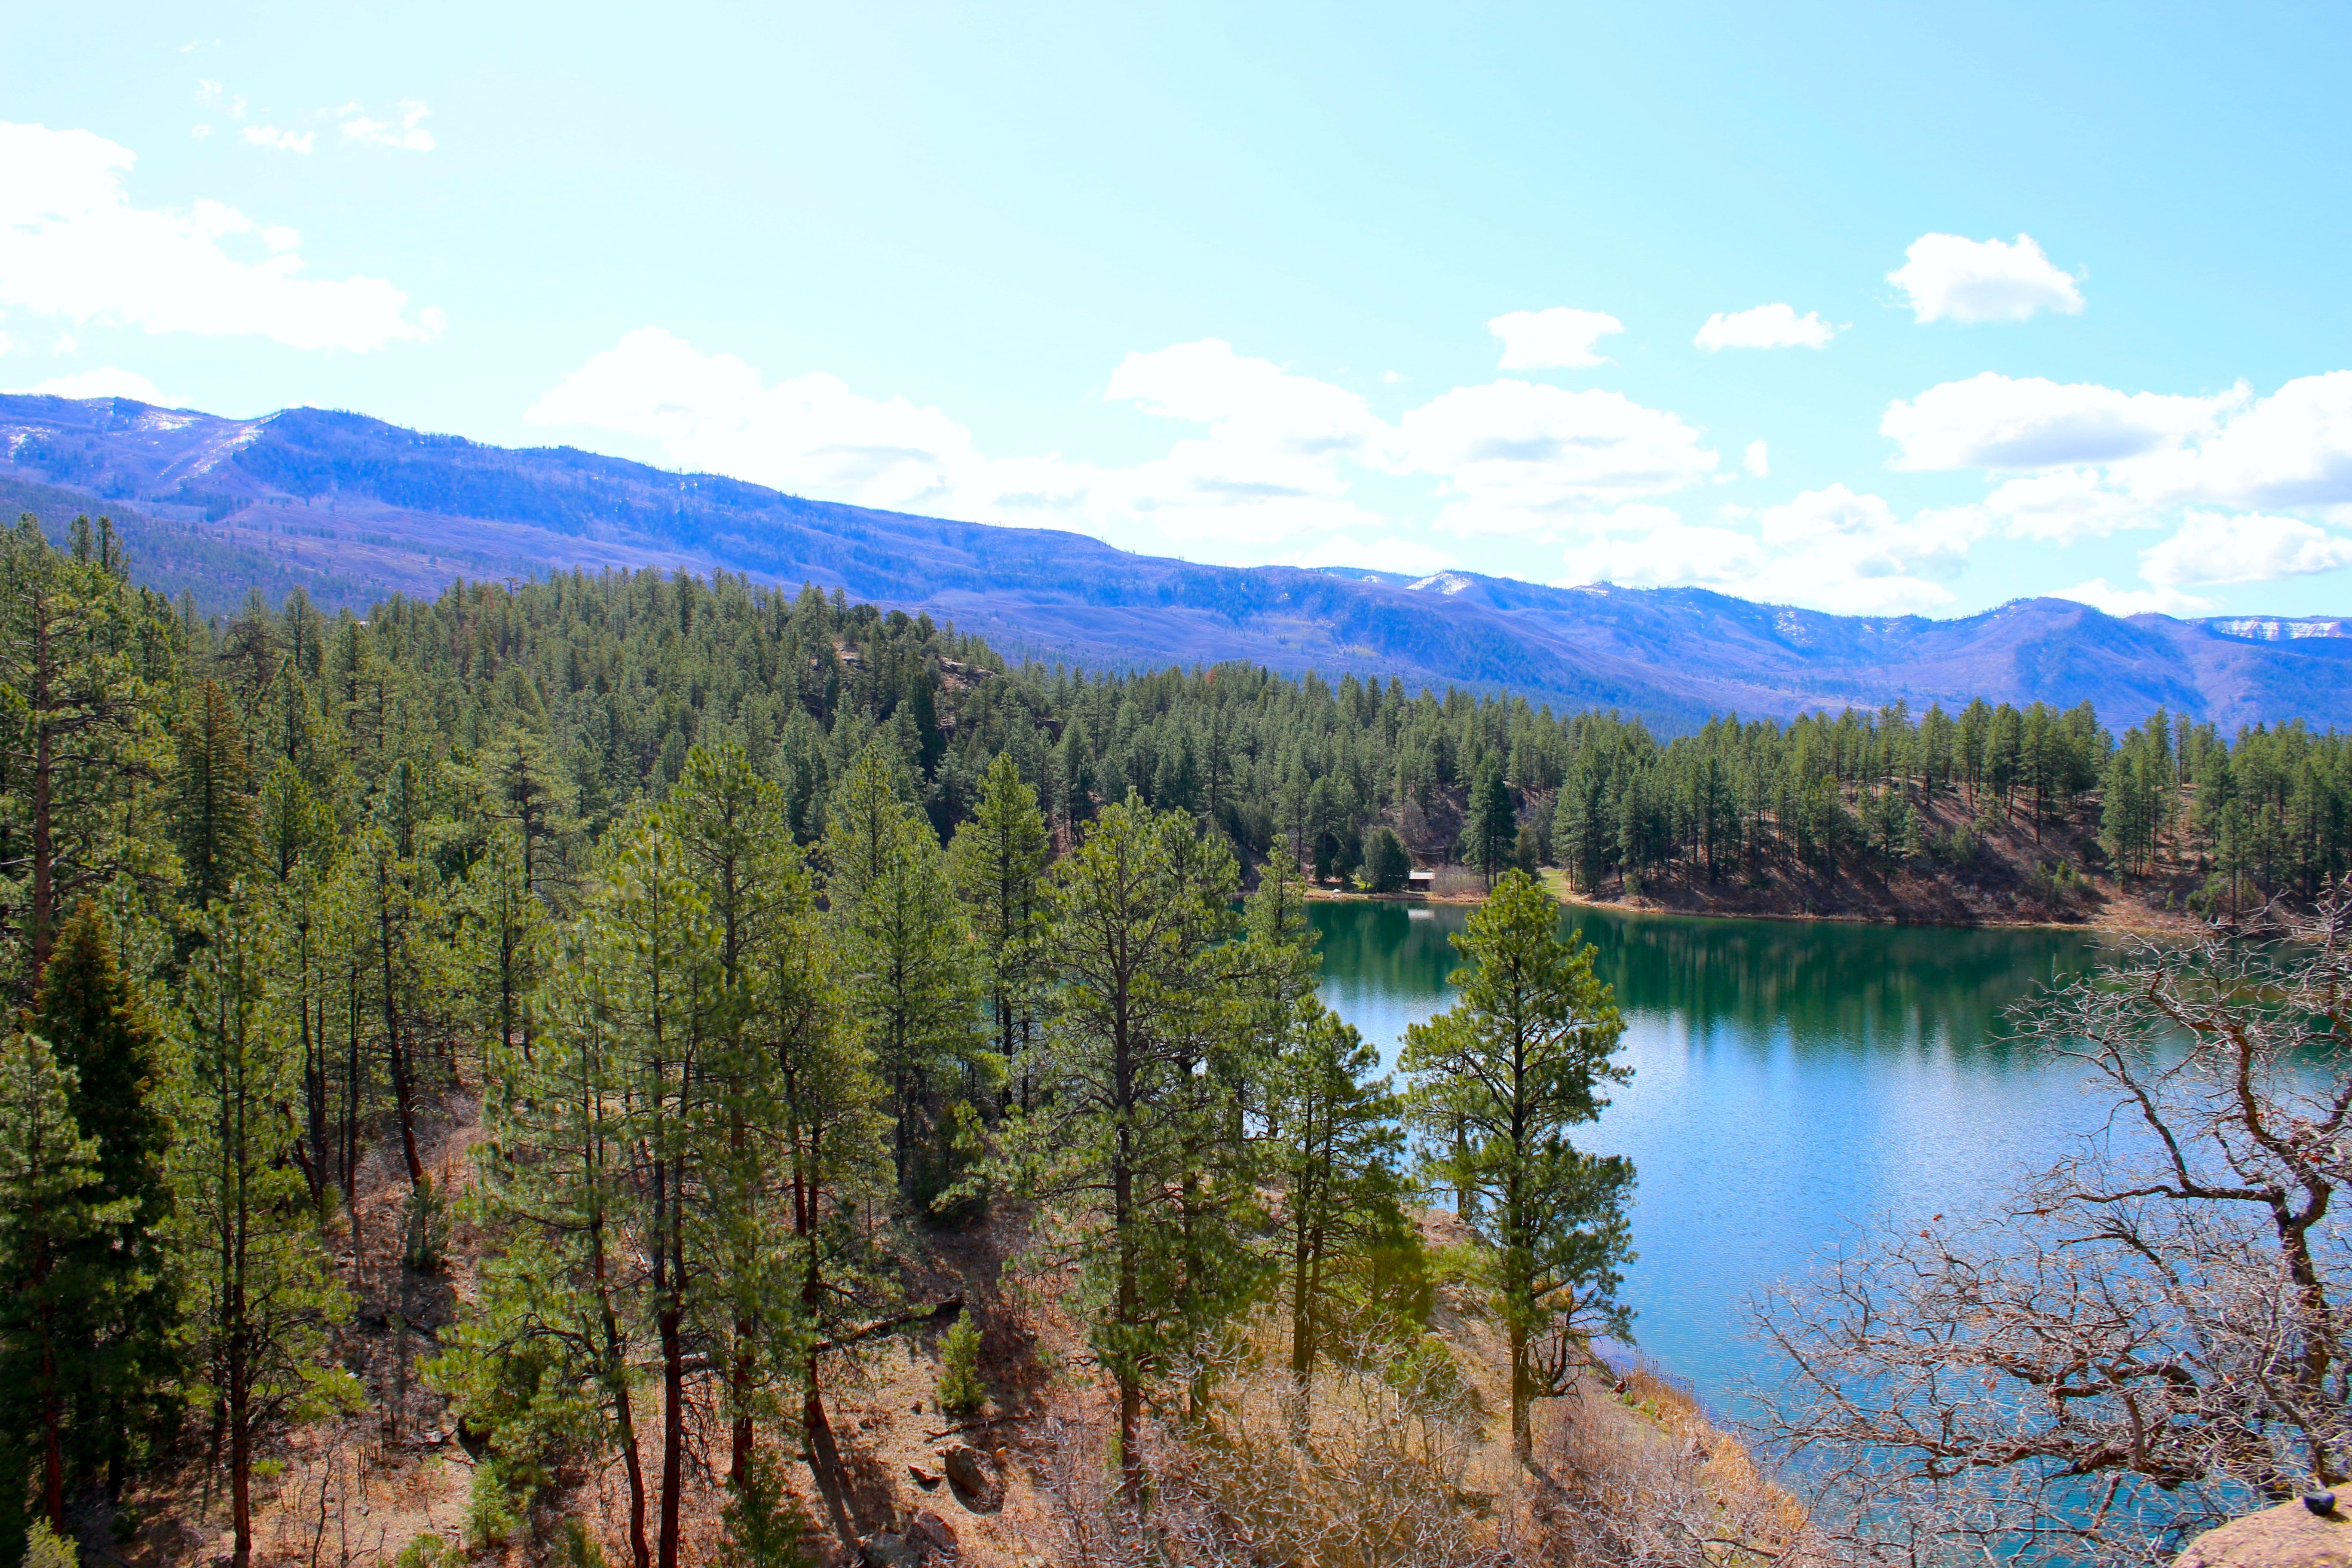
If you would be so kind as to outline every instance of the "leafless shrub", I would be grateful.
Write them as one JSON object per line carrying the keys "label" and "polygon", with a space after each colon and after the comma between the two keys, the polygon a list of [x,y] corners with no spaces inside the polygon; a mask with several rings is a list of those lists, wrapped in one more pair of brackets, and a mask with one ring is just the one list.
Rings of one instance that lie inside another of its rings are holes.
{"label": "leafless shrub", "polygon": [[2023,1006],[2013,1018],[2021,1039],[2081,1066],[2110,1107],[2081,1151],[2014,1192],[1991,1220],[1887,1237],[1835,1261],[1816,1282],[1766,1300],[1758,1325],[1787,1356],[1789,1383],[1763,1395],[1769,1437],[1814,1468],[1824,1488],[1815,1511],[1858,1550],[1886,1558],[2048,1555],[2076,1563],[2145,1561],[2170,1553],[2189,1533],[2304,1485],[2343,1481],[2352,1459],[2344,1299],[2352,1273],[2333,1196],[2347,1171],[2347,1115],[2352,1109],[2352,897],[2339,888],[2306,919],[2275,918],[2175,948],[2147,945]]}

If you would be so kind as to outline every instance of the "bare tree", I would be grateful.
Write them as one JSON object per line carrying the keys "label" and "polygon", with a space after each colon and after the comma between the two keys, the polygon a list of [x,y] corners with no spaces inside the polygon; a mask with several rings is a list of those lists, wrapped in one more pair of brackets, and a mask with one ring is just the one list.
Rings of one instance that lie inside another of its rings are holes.
{"label": "bare tree", "polygon": [[2144,1560],[2252,1504],[2346,1479],[2352,1458],[2344,1300],[2352,1269],[2333,1198],[2346,1176],[2352,1095],[2352,884],[2302,918],[2276,912],[2182,945],[2148,944],[2023,1003],[2011,1016],[2020,1041],[2080,1065],[2108,1111],[2074,1153],[2009,1194],[1990,1218],[1889,1237],[1840,1258],[1808,1287],[1774,1292],[1757,1310],[1759,1331],[1787,1356],[1788,1381],[1763,1395],[1766,1434],[1827,1483],[1817,1518],[1835,1512],[1852,1542],[1885,1556],[2060,1554],[2071,1560]]}

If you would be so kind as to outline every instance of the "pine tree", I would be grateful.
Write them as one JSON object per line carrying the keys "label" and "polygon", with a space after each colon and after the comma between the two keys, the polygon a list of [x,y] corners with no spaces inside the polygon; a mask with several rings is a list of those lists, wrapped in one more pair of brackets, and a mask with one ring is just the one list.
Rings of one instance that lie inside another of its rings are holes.
{"label": "pine tree", "polygon": [[1335,1016],[1309,1001],[1274,1063],[1266,1093],[1265,1132],[1274,1151],[1272,1177],[1281,1197],[1280,1221],[1286,1299],[1291,1324],[1290,1370],[1302,1393],[1341,1310],[1336,1259],[1347,1249],[1372,1239],[1383,1207],[1394,1208],[1396,1185],[1393,1164],[1403,1145],[1396,1123],[1402,1105],[1385,1079],[1373,1079],[1380,1054]]}
{"label": "pine tree", "polygon": [[1487,889],[1492,889],[1496,877],[1509,866],[1517,842],[1517,823],[1508,787],[1499,768],[1489,759],[1481,763],[1471,785],[1460,850],[1465,862],[1481,870]]}
{"label": "pine tree", "polygon": [[132,1437],[159,1422],[177,1365],[173,1339],[178,1319],[163,1247],[173,1207],[165,1168],[173,1131],[164,1106],[164,1070],[155,1027],[118,964],[112,924],[96,904],[85,899],[65,921],[30,1027],[47,1043],[72,1087],[68,1110],[93,1150],[88,1186],[78,1200],[96,1219],[72,1247],[72,1266],[89,1293],[72,1327],[75,1453],[78,1464],[104,1468],[110,1485],[121,1484]]}
{"label": "pine tree", "polygon": [[922,813],[901,798],[897,761],[879,745],[868,744],[850,768],[833,803],[824,849],[835,942],[845,964],[845,988],[852,1026],[860,1031],[889,1089],[894,1123],[894,1168],[901,1198],[924,1207],[946,1192],[977,1151],[961,1146],[956,1112],[969,1087],[978,998],[962,919],[936,837]]}
{"label": "pine tree", "polygon": [[1364,868],[1364,881],[1367,891],[1384,894],[1403,890],[1408,884],[1411,868],[1411,858],[1402,841],[1391,828],[1381,825],[1368,835]]}
{"label": "pine tree", "polygon": [[787,826],[782,790],[757,773],[742,747],[692,748],[661,815],[661,826],[678,847],[681,878],[694,888],[711,926],[717,981],[727,992],[727,1004],[711,1011],[711,1034],[703,1052],[702,1089],[721,1126],[705,1158],[704,1184],[713,1194],[705,1230],[716,1296],[705,1331],[725,1370],[730,1447],[728,1474],[739,1508],[753,1502],[756,1422],[769,1404],[763,1369],[791,1363],[796,1308],[787,1251],[773,1244],[784,1216],[790,1155],[772,1135],[786,1109],[775,1045],[793,1026],[791,994],[809,980],[815,937],[808,878]]}
{"label": "pine tree", "polygon": [[1568,1129],[1595,1120],[1607,1102],[1600,1091],[1631,1074],[1612,1061],[1624,1026],[1607,985],[1593,976],[1591,948],[1559,938],[1559,907],[1530,878],[1511,871],[1453,942],[1466,963],[1449,978],[1462,993],[1454,1009],[1409,1030],[1400,1064],[1413,1081],[1409,1103],[1414,1122],[1430,1137],[1428,1164],[1437,1183],[1481,1200],[1463,1219],[1494,1258],[1497,1309],[1510,1345],[1512,1440],[1523,1459],[1531,1449],[1530,1402],[1559,1393],[1573,1352],[1595,1330],[1624,1333],[1631,1317],[1614,1300],[1620,1268],[1631,1258],[1624,1207],[1634,1176],[1622,1156],[1599,1157],[1574,1148]]}
{"label": "pine tree", "polygon": [[1044,908],[1044,874],[1050,858],[1050,842],[1035,796],[1009,753],[1000,752],[989,768],[975,816],[956,834],[949,851],[950,872],[980,943],[983,982],[993,1016],[998,1054],[1019,1084],[1022,1107],[1029,1104],[1035,1074],[1032,1056],[1036,1020],[1039,950]]}
{"label": "pine tree", "polygon": [[257,863],[259,848],[249,763],[243,732],[227,693],[214,680],[201,679],[190,690],[186,711],[174,730],[177,762],[173,783],[173,827],[184,874],[183,900],[198,910],[227,896],[235,879]]}
{"label": "pine tree", "polygon": [[495,1040],[509,1052],[528,1048],[532,1028],[531,1007],[552,952],[556,926],[541,899],[532,890],[523,832],[503,824],[495,830],[457,886],[450,901],[455,918],[455,960],[462,979],[457,994],[472,1004],[472,1020],[481,1040]]}
{"label": "pine tree", "polygon": [[[89,1240],[118,1222],[123,1205],[94,1205],[97,1143],[79,1132],[70,1110],[75,1080],[39,1037],[19,1031],[0,1041],[0,1394],[6,1398],[9,1446],[31,1450],[38,1477],[39,1511],[56,1529],[65,1529],[66,1462],[73,1394],[88,1362],[81,1314],[105,1304],[104,1281],[89,1275]],[[22,1528],[20,1517],[0,1519],[10,1535]],[[20,1494],[0,1503],[13,1516]]]}
{"label": "pine tree", "polygon": [[345,1318],[351,1306],[320,1245],[290,1155],[298,1130],[290,1114],[299,1067],[285,1049],[268,986],[275,931],[265,910],[223,901],[205,918],[188,973],[189,1074],[176,1120],[183,1135],[172,1152],[177,1247],[186,1276],[193,1356],[211,1407],[215,1453],[225,1455],[230,1491],[235,1568],[252,1562],[252,1481],[257,1441],[275,1426],[358,1405],[358,1387],[347,1373],[324,1362],[329,1325]]}
{"label": "pine tree", "polygon": [[142,645],[161,641],[169,613],[123,582],[121,559],[101,521],[105,545],[69,560],[50,547],[29,512],[0,542],[0,751],[12,782],[0,795],[0,860],[11,936],[24,946],[5,983],[21,1001],[37,990],[62,916],[76,900],[127,873],[152,888],[165,879],[168,850],[145,826],[144,801],[163,769],[167,752],[152,658],[142,658]]}
{"label": "pine tree", "polygon": [[607,1024],[604,963],[614,940],[593,902],[552,968],[543,1029],[531,1050],[491,1043],[487,1079],[501,1088],[486,1101],[478,1206],[501,1240],[482,1260],[479,1301],[435,1363],[432,1375],[506,1453],[520,1458],[571,1445],[595,1461],[617,1454],[625,1468],[633,1568],[650,1565],[645,1466],[635,1415],[635,1364],[643,1359],[638,1268],[628,1180],[632,1131],[624,1041]]}
{"label": "pine tree", "polygon": [[1214,1299],[1213,1282],[1197,1277],[1210,1249],[1229,1256],[1246,1243],[1187,1223],[1203,1208],[1186,1184],[1216,1183],[1221,1173],[1200,1167],[1203,1152],[1228,1146],[1223,1106],[1202,1104],[1204,1055],[1220,1035],[1238,1028],[1228,968],[1235,868],[1220,845],[1204,842],[1188,814],[1151,812],[1134,798],[1100,812],[1074,853],[1055,866],[1050,921],[1060,1005],[1053,1025],[1055,1049],[1041,1110],[1021,1131],[1033,1192],[1061,1210],[1082,1266],[1096,1354],[1118,1384],[1121,1485],[1131,1507],[1142,1508],[1146,1477],[1138,1443],[1146,1386],[1192,1348],[1200,1308]]}

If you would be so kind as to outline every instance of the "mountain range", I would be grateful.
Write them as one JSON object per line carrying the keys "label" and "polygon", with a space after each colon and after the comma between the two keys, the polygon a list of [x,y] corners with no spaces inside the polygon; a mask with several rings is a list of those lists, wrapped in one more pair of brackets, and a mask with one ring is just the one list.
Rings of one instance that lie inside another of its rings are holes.
{"label": "mountain range", "polygon": [[675,472],[566,447],[511,449],[410,430],[354,414],[300,407],[247,421],[114,399],[0,395],[0,509],[34,511],[55,531],[78,510],[112,514],[143,579],[215,611],[235,606],[255,586],[274,599],[299,583],[321,604],[362,609],[391,594],[436,595],[454,578],[525,578],[567,569],[725,569],[772,583],[841,587],[851,598],[929,614],[985,637],[1006,654],[1115,669],[1245,659],[1276,668],[1514,691],[1557,707],[1614,707],[1679,732],[1718,712],[1781,717],[1814,708],[1968,700],[2093,702],[2109,724],[2133,723],[2158,707],[2228,727],[2301,718],[2319,726],[2352,726],[2352,619],[2116,617],[2070,601],[2039,597],[1958,619],[1848,616],[1753,603],[1698,589],[1559,588],[1460,572],[1417,578],[1370,570],[1214,566],[1131,553],[1078,533],[953,521],[809,500],[723,477]]}

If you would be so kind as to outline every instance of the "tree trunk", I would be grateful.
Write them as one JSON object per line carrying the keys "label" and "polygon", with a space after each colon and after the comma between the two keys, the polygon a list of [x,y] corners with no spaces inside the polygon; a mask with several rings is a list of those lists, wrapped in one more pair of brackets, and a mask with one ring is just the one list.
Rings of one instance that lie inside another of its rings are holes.
{"label": "tree trunk", "polygon": [[1511,1424],[1514,1456],[1524,1465],[1531,1457],[1531,1422],[1532,1382],[1528,1370],[1528,1335],[1525,1324],[1515,1321],[1509,1330]]}
{"label": "tree trunk", "polygon": [[426,1180],[416,1141],[414,1094],[406,1052],[401,1039],[390,931],[389,886],[380,886],[379,922],[382,997],[388,1062],[403,1142],[404,1155],[413,1193],[421,1190]]}
{"label": "tree trunk", "polygon": [[675,1295],[659,1316],[659,1333],[662,1346],[664,1389],[664,1448],[658,1539],[658,1568],[677,1568],[684,1447],[684,1358],[680,1328],[681,1308]]}
{"label": "tree trunk", "polygon": [[626,1362],[607,1285],[607,1268],[601,1220],[592,1221],[591,1266],[596,1289],[605,1342],[606,1379],[611,1388],[630,1500],[630,1542],[634,1568],[651,1568],[646,1531],[646,1488],[627,1379]]}
{"label": "tree trunk", "polygon": [[32,706],[35,738],[31,823],[31,987],[37,994],[53,947],[56,919],[52,816],[54,780],[53,742],[48,721],[50,689],[49,623],[46,605],[36,606]]}

